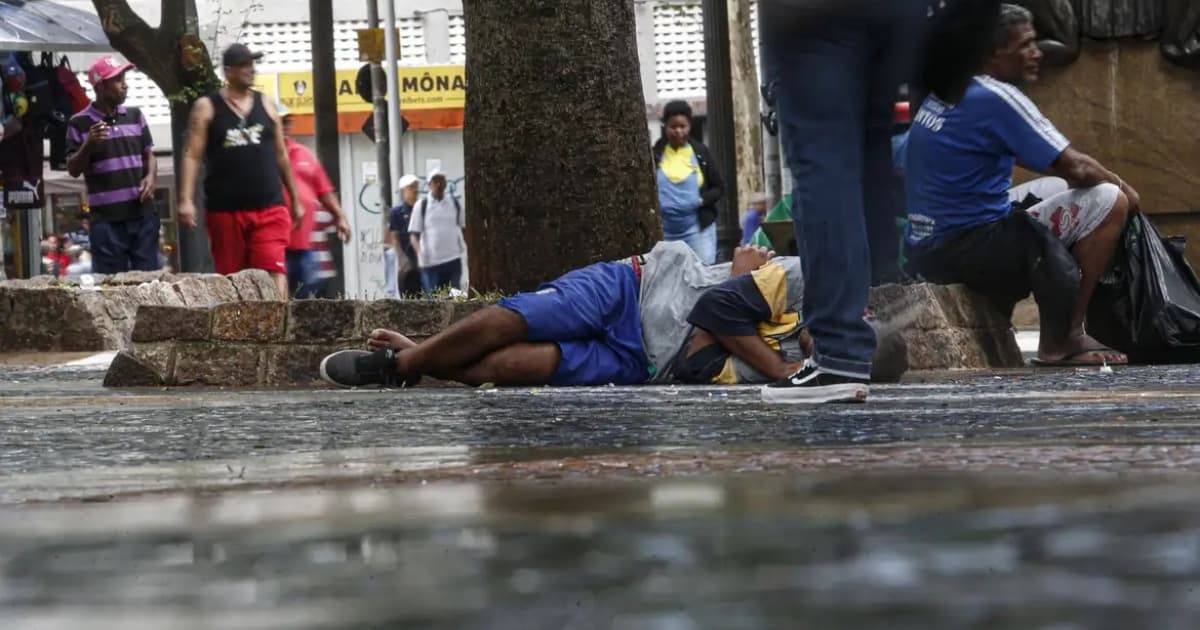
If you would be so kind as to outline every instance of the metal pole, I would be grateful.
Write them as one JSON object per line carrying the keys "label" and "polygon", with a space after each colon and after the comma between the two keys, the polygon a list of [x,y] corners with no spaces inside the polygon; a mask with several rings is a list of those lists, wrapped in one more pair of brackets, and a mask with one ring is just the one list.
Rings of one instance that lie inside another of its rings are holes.
{"label": "metal pole", "polygon": [[399,49],[395,5],[395,0],[386,0],[386,10],[385,50],[387,85],[387,95],[389,103],[388,116],[388,139],[390,151],[391,171],[398,177],[404,172],[401,139],[402,130],[401,115],[401,102],[399,88],[399,74],[398,57]]}
{"label": "metal pole", "polygon": [[728,0],[702,0],[707,92],[707,130],[706,139],[722,176],[726,180],[725,195],[718,205],[718,251],[720,260],[730,260],[740,233],[737,192],[737,165],[734,124]]}
{"label": "metal pole", "polygon": [[[388,211],[392,205],[392,188],[393,184],[390,166],[390,162],[386,91],[386,81],[381,64],[372,63],[372,97],[374,106],[373,115],[375,127],[375,138],[377,153],[377,167],[379,191],[382,204],[381,221],[386,232]],[[368,28],[380,28],[380,19],[376,0],[367,0]],[[363,243],[362,246],[371,246],[372,244]]]}
{"label": "metal pole", "polygon": [[[312,46],[315,137],[318,157],[335,188],[340,188],[339,134],[337,112],[337,90],[333,30],[334,21],[331,0],[309,0],[311,40]],[[331,255],[339,272],[327,288],[327,295],[344,295],[344,254],[341,240],[333,237],[329,243]]]}

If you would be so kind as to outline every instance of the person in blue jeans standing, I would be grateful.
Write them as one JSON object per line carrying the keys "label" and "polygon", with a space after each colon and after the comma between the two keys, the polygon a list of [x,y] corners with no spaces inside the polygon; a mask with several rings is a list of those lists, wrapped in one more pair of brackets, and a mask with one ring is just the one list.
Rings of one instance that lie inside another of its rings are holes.
{"label": "person in blue jeans standing", "polygon": [[663,113],[664,136],[654,145],[653,151],[665,241],[685,241],[705,265],[715,264],[717,259],[716,204],[723,194],[723,182],[708,148],[701,142],[690,137],[692,110],[685,101],[673,101],[666,104]]}
{"label": "person in blue jeans standing", "polygon": [[[871,257],[867,235],[867,213],[890,212],[892,165],[890,146],[894,103],[901,82],[907,79],[921,38],[926,4],[921,0],[863,0],[852,2],[825,0],[761,0],[760,11],[767,71],[774,84],[784,151],[794,181],[793,216],[805,284],[803,315],[815,342],[814,354],[796,374],[770,385],[772,402],[865,402],[876,344],[875,332],[864,319],[871,279]],[[844,398],[845,384],[859,383],[854,400]]]}

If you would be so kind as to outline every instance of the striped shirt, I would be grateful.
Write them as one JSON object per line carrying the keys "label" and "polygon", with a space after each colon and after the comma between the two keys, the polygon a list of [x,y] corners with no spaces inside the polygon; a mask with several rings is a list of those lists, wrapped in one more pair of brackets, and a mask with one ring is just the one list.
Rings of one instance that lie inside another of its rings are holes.
{"label": "striped shirt", "polygon": [[312,248],[319,266],[317,276],[322,279],[329,279],[337,277],[338,273],[330,249],[330,238],[336,236],[335,222],[332,213],[322,207],[315,212],[315,225],[311,236]]}
{"label": "striped shirt", "polygon": [[[94,221],[117,221],[138,218],[153,210],[153,202],[143,202],[140,198],[140,184],[146,173],[145,157],[152,152],[153,144],[150,131],[143,114],[135,107],[118,106],[114,116],[109,119],[110,131],[107,139],[96,142],[89,155],[89,160],[84,172],[90,212]],[[85,142],[92,126],[106,118],[93,104],[71,118],[67,131],[68,155],[74,155]]]}

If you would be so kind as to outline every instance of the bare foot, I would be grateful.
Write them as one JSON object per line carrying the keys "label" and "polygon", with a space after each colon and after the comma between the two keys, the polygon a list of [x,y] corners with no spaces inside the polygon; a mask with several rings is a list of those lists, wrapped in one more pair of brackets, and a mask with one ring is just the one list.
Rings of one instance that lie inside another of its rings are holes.
{"label": "bare foot", "polygon": [[1068,340],[1061,349],[1057,348],[1046,348],[1046,344],[1039,348],[1038,359],[1044,363],[1066,363],[1074,365],[1123,365],[1128,363],[1128,357],[1124,354],[1108,347],[1086,334],[1080,334]]}
{"label": "bare foot", "polygon": [[409,349],[417,346],[418,344],[400,333],[383,329],[374,329],[369,335],[367,341],[368,347],[372,349],[389,348],[397,351]]}

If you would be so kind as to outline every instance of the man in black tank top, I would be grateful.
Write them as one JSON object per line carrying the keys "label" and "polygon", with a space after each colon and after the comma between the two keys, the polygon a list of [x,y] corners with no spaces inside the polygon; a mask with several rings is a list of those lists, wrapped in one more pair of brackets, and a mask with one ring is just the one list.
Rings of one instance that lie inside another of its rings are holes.
{"label": "man in black tank top", "polygon": [[[223,54],[223,65],[228,86],[196,101],[192,109],[181,178],[178,217],[182,225],[196,228],[197,220],[193,199],[200,162],[204,159],[207,169],[204,187],[206,202],[206,226],[217,273],[230,274],[245,269],[263,269],[272,275],[282,300],[288,299],[285,252],[292,230],[300,227],[303,209],[298,196],[278,113],[272,101],[253,89],[256,61],[263,55],[251,52],[244,44],[233,44]],[[283,186],[292,202],[290,209],[284,206]]]}

